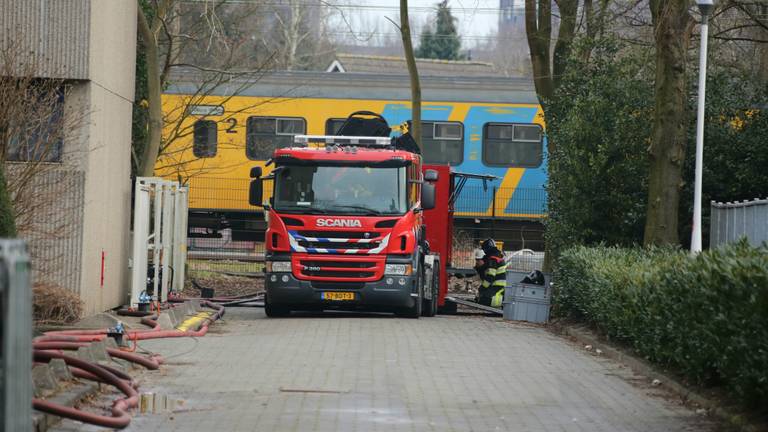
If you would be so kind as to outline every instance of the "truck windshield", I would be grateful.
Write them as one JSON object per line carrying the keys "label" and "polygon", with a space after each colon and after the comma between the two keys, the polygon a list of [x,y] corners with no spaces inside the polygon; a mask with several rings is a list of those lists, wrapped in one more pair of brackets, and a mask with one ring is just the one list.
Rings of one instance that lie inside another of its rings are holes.
{"label": "truck windshield", "polygon": [[406,169],[402,167],[387,168],[331,166],[293,166],[287,165],[280,168],[275,177],[274,206],[277,211],[337,214],[403,214],[408,210],[406,192]]}

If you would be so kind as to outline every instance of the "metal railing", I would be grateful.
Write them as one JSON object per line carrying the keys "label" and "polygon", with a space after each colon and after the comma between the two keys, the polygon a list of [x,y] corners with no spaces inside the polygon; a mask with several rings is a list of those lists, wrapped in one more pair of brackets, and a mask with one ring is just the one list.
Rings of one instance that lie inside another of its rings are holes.
{"label": "metal railing", "polygon": [[30,266],[26,243],[21,240],[0,240],[0,312],[2,323],[0,330],[0,356],[2,360],[0,371],[0,432],[23,431],[32,431],[32,292],[30,284]]}
{"label": "metal railing", "polygon": [[735,242],[743,237],[747,239],[752,246],[759,246],[764,242],[768,242],[768,199],[750,201],[721,203],[711,201],[710,232],[710,248],[715,248],[722,245]]}
{"label": "metal railing", "polygon": [[[526,219],[539,219],[547,212],[547,194],[543,188],[518,188],[489,186],[485,188],[479,185],[468,185],[462,189],[455,203],[455,217],[497,218]],[[250,206],[248,202],[248,192],[250,179],[238,178],[192,177],[185,183],[189,188],[189,209],[212,209],[243,211],[260,211],[260,209]],[[272,182],[265,182],[264,196],[271,196],[272,190]]]}
{"label": "metal railing", "polygon": [[464,187],[456,201],[454,211],[455,217],[491,218],[498,219],[530,219],[537,220],[542,218],[546,213],[547,194],[543,188],[526,188],[492,187],[485,188],[473,185]]}

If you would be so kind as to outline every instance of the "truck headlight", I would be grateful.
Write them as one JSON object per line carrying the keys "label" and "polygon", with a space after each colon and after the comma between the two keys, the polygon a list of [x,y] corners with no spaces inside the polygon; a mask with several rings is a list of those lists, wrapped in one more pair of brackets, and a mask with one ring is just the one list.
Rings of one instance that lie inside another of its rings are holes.
{"label": "truck headlight", "polygon": [[266,261],[266,272],[291,272],[292,270],[291,261]]}
{"label": "truck headlight", "polygon": [[412,275],[412,266],[409,264],[385,264],[385,274],[390,275]]}

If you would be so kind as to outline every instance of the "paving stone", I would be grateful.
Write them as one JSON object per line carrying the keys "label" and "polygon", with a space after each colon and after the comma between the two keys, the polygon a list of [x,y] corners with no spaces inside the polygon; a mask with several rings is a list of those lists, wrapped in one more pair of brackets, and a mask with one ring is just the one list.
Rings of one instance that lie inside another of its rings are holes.
{"label": "paving stone", "polygon": [[110,359],[107,353],[106,348],[104,343],[100,341],[96,342],[92,342],[89,346],[93,359],[98,362],[102,362],[109,361]]}
{"label": "paving stone", "polygon": [[159,314],[157,321],[160,326],[161,329],[166,330],[171,330],[175,328],[175,325],[170,315],[166,312],[163,312]]}
{"label": "paving stone", "polygon": [[51,370],[56,378],[60,381],[69,381],[73,379],[71,372],[63,359],[51,359],[48,365]]}
{"label": "paving stone", "polygon": [[193,313],[195,313],[201,310],[202,308],[200,301],[201,300],[195,299],[189,301],[194,311]]}
{"label": "paving stone", "polygon": [[193,315],[197,313],[194,306],[191,301],[185,301],[183,304],[184,310],[186,315]]}
{"label": "paving stone", "polygon": [[56,377],[48,366],[47,364],[39,364],[32,367],[32,378],[34,386],[34,392],[37,397],[42,397],[53,393],[58,387],[58,381]]}
{"label": "paving stone", "polygon": [[[174,414],[151,414],[136,416],[127,430],[147,432],[152,431],[412,431],[621,432],[718,431],[708,420],[673,401],[651,395],[657,390],[638,385],[632,372],[607,359],[589,354],[541,328],[504,322],[499,318],[441,316],[416,320],[376,315],[337,314],[331,315],[298,315],[283,319],[267,319],[261,309],[230,308],[227,322],[213,324],[223,331],[197,339],[181,338],[142,341],[142,346],[171,358],[161,371],[141,371],[141,392],[159,393],[180,401]],[[64,422],[61,430],[100,430]]]}
{"label": "paving stone", "polygon": [[108,337],[109,338],[105,338],[103,342],[104,342],[105,348],[109,348],[116,349],[118,348],[118,345],[114,338]]}
{"label": "paving stone", "polygon": [[84,347],[79,347],[76,352],[76,357],[83,360],[91,362],[95,362],[96,360],[94,357],[93,352],[90,347],[91,346],[82,346]]}

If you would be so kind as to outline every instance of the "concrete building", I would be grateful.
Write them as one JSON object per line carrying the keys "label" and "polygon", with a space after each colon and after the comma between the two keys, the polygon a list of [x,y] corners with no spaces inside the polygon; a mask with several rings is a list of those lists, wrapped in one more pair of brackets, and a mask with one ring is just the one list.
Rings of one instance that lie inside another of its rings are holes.
{"label": "concrete building", "polygon": [[[19,234],[29,239],[36,282],[60,285],[78,294],[84,303],[87,316],[125,303],[128,287],[128,263],[130,244],[131,181],[130,176],[132,102],[134,98],[137,2],[125,0],[0,0],[0,42],[5,46],[11,43],[22,45],[35,65],[35,76],[41,80],[52,79],[64,80],[63,117],[83,120],[70,122],[79,126],[62,138],[61,147],[46,163],[46,169],[32,180],[32,187],[41,192],[48,190],[50,200],[35,208],[34,227]],[[29,163],[22,160],[6,162],[7,176],[12,176]]]}

